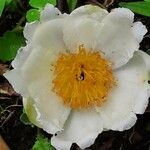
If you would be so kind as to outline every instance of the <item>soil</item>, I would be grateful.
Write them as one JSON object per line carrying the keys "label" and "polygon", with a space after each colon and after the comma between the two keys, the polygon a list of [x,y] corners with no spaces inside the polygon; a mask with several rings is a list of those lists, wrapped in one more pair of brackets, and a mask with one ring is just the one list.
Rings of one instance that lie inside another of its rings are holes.
{"label": "soil", "polygon": [[[0,62],[0,88],[7,92],[4,94],[0,94],[0,106],[6,110],[0,113],[0,134],[12,150],[30,150],[32,147],[35,141],[37,133],[37,127],[23,124],[20,120],[20,116],[22,113],[23,108],[22,105],[22,97],[15,92],[4,77],[2,76],[2,72],[8,68],[11,68],[10,62]],[[95,141],[93,145],[85,150],[148,150],[150,147],[150,104],[147,109],[143,115],[138,115],[138,119],[135,125],[129,130],[123,132],[111,131],[106,131],[99,135]],[[0,20],[0,36],[2,36],[5,32],[14,28],[16,24],[23,16],[18,12],[22,11],[25,14],[28,9],[30,8],[26,0],[22,0],[18,5],[18,9],[11,11],[8,7],[4,12]],[[150,18],[135,14],[135,21],[140,21],[147,26],[148,31],[140,45],[140,49],[150,54]],[[112,0],[103,1],[89,0],[90,1],[84,0],[78,0],[76,7],[89,3],[100,5],[104,3],[107,5],[109,11],[113,8],[118,7],[118,1]],[[58,5],[59,9],[63,12],[69,12],[67,5],[65,0],[58,0]],[[79,148],[76,144],[72,144],[71,150],[79,150]],[[49,137],[52,135],[49,135],[43,131],[42,131],[45,136]],[[21,25],[23,26],[26,22],[24,20]],[[132,0],[125,0],[130,1]]]}

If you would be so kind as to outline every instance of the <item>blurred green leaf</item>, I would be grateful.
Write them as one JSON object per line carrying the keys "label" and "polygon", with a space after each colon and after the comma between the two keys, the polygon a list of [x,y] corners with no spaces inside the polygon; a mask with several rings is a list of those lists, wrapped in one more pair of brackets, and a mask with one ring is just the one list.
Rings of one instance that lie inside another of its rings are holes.
{"label": "blurred green leaf", "polygon": [[32,148],[32,150],[55,150],[46,137],[45,139],[43,135],[39,135],[37,138],[37,139],[35,143]]}
{"label": "blurred green leaf", "polygon": [[56,3],[56,0],[30,0],[29,2],[30,6],[34,7],[32,8],[37,8],[41,9],[48,3],[53,4],[55,7]]}
{"label": "blurred green leaf", "polygon": [[1,16],[5,6],[5,1],[7,0],[0,0],[0,16]]}
{"label": "blurred green leaf", "polygon": [[[142,15],[150,17],[150,2],[133,2],[125,3],[127,2],[122,2],[118,4],[120,5],[119,6],[128,8],[134,12]],[[146,1],[150,1],[150,0],[146,0]]]}
{"label": "blurred green leaf", "polygon": [[40,16],[40,11],[37,9],[32,9],[28,10],[28,11],[26,15],[26,18],[28,22],[32,22],[38,20],[39,20]]}
{"label": "blurred green leaf", "polygon": [[146,2],[150,2],[150,0],[143,0]]}
{"label": "blurred green leaf", "polygon": [[55,7],[57,3],[57,0],[50,0],[50,4],[53,4]]}
{"label": "blurred green leaf", "polygon": [[8,5],[13,1],[11,0],[4,0],[6,1],[6,5]]}
{"label": "blurred green leaf", "polygon": [[74,10],[76,6],[77,0],[67,0],[69,8],[69,10],[70,12]]}
{"label": "blurred green leaf", "polygon": [[5,61],[9,61],[14,59],[17,53],[17,51],[20,47],[24,45],[25,41],[24,37],[23,36],[22,32],[18,31],[19,32],[13,31],[9,31],[5,33],[3,37],[0,37],[0,60]]}
{"label": "blurred green leaf", "polygon": [[13,0],[6,0],[6,4],[5,4],[8,9],[9,7],[9,10],[14,11],[17,9],[17,1]]}

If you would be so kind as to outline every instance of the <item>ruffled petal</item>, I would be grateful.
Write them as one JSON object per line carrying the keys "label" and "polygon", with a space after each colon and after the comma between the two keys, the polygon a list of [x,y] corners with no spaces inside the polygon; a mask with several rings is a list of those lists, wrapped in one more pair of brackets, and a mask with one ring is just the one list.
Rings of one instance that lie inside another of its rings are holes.
{"label": "ruffled petal", "polygon": [[4,75],[4,76],[9,82],[13,87],[15,91],[23,96],[28,96],[28,94],[27,85],[25,81],[20,75],[21,74],[19,69],[14,69],[10,71],[8,71],[2,75]]}
{"label": "ruffled petal", "polygon": [[[52,92],[52,80],[53,64],[56,60],[57,57],[60,52],[65,52],[66,50],[63,40],[62,25],[63,21],[55,19],[44,23],[39,26],[36,30],[32,38],[31,43],[27,45],[28,47],[23,48],[17,56],[14,62],[13,61],[13,66],[19,70],[16,74],[16,69],[12,70],[8,72],[7,78],[12,84],[17,92],[21,94],[27,102],[31,99],[34,101],[34,107],[36,111],[37,115],[37,121],[43,129],[49,133],[55,134],[58,131],[62,130],[64,124],[70,112],[70,108],[65,107],[60,99],[56,94]],[[24,93],[24,89],[27,89],[28,95]],[[14,74],[15,71],[15,76]]]}
{"label": "ruffled petal", "polygon": [[59,17],[62,15],[60,11],[55,7],[51,4],[46,4],[46,5],[43,11],[41,11],[40,21],[44,22],[47,21],[58,18]]}
{"label": "ruffled petal", "polygon": [[23,98],[23,104],[26,115],[27,113],[28,118],[30,121],[32,123],[41,128],[43,126],[39,123],[41,122],[38,122],[37,117],[38,114],[37,113],[35,105],[35,101],[30,97],[26,98]]}
{"label": "ruffled petal", "polygon": [[138,23],[138,28],[140,36],[136,34],[135,34],[137,31],[135,24],[133,24],[134,15],[129,9],[123,8],[116,8],[105,17],[102,22],[103,24],[103,26],[99,34],[99,40],[98,49],[104,52],[105,53],[105,57],[112,62],[113,66],[113,68],[117,68],[120,67],[128,62],[130,58],[132,58],[134,52],[138,50],[139,46],[139,42],[141,41],[143,36],[146,32],[146,30],[144,26],[142,24]]}
{"label": "ruffled petal", "polygon": [[83,44],[84,46],[85,47],[89,49],[95,49],[96,45],[97,46],[98,33],[99,29],[100,31],[101,25],[98,21],[90,19],[91,18],[87,18],[79,17],[81,18],[74,19],[70,19],[66,22],[66,26],[64,28],[64,41],[68,50],[72,51],[76,51],[79,46]]}
{"label": "ruffled petal", "polygon": [[101,131],[102,133],[103,124],[99,114],[95,112],[96,111],[89,109],[91,110],[82,110],[72,111],[65,125],[64,131],[63,131],[52,137],[51,142],[54,147],[58,150],[69,150],[72,144],[72,143],[76,143],[83,149],[93,144],[96,138]]}
{"label": "ruffled petal", "polygon": [[57,8],[50,4],[45,4],[47,5],[43,8],[45,9],[41,11],[40,20],[41,21],[30,22],[32,23],[26,23],[26,25],[25,25],[23,33],[24,33],[24,37],[29,41],[31,40],[35,32],[35,31],[40,24],[41,26],[41,23],[52,20],[58,18],[62,17],[63,16],[64,16]]}
{"label": "ruffled petal", "polygon": [[101,25],[100,23],[103,19],[108,13],[106,10],[99,8],[101,7],[89,5],[85,5],[74,10],[71,14],[66,20],[63,33],[64,33],[64,40],[66,45],[69,50],[75,50],[79,47],[77,46],[84,44],[85,47],[93,49],[96,47],[97,41],[99,37],[99,35],[98,33],[101,27]]}
{"label": "ruffled petal", "polygon": [[[65,26],[63,32],[64,34],[63,38],[67,48],[72,51],[73,50],[77,50],[78,46],[83,44],[86,48],[97,51],[100,51],[104,53],[106,58],[112,63],[113,68],[118,68],[125,64],[133,57],[133,53],[138,50],[139,46],[139,44],[141,41],[144,35],[147,31],[145,27],[142,23],[133,23],[134,18],[134,14],[128,9],[124,8],[119,8],[115,9],[111,12],[108,15],[102,8],[98,9],[97,6],[88,5],[77,9],[77,10],[73,11],[71,15],[66,20]],[[96,16],[101,19],[95,19]]]}
{"label": "ruffled petal", "polygon": [[55,48],[55,52],[56,50],[57,52],[63,50],[61,49],[65,47],[63,40],[63,28],[65,20],[66,19],[53,19],[55,20],[51,20],[47,22],[41,24],[39,28],[38,28],[34,34],[33,38],[32,39],[32,44],[34,47],[39,46],[46,50]]}
{"label": "ruffled petal", "polygon": [[25,38],[26,38],[27,41],[25,42],[29,43],[32,39],[35,32],[39,24],[39,22],[33,22],[29,23],[25,23],[27,24],[25,25],[23,33]]}
{"label": "ruffled petal", "polygon": [[53,134],[57,132],[62,130],[65,122],[70,112],[70,108],[65,106],[64,105],[60,97],[59,97],[52,91],[53,85],[51,79],[52,81],[52,74],[49,74],[50,77],[41,78],[41,79],[34,81],[30,84],[28,88],[30,95],[34,100],[35,104],[34,105],[37,113],[37,117],[36,120],[40,123],[42,128],[47,132]]}
{"label": "ruffled petal", "polygon": [[[55,62],[59,52],[63,52],[66,50],[62,41],[58,39],[61,35],[59,31],[61,30],[53,30],[50,35],[49,40],[50,40],[47,46],[49,43],[50,47],[41,47],[41,41],[38,41],[34,48],[33,47],[32,52],[29,56],[24,64],[21,69],[21,74],[22,76],[25,80],[28,85],[28,89],[30,97],[35,101],[35,103],[34,107],[36,108],[37,116],[36,120],[40,123],[41,127],[47,132],[53,134],[57,132],[58,131],[62,130],[64,124],[69,114],[70,110],[70,108],[66,108],[63,104],[59,97],[54,93],[52,92],[53,84],[52,86],[53,68],[53,63]],[[58,41],[54,43],[50,43],[54,41],[54,40]],[[36,41],[39,39],[35,39],[32,43]],[[43,34],[41,30],[39,34]],[[44,42],[45,42],[43,38],[42,40]],[[37,45],[40,44],[40,46]]]}
{"label": "ruffled petal", "polygon": [[109,129],[122,131],[128,129],[134,125],[136,121],[137,118],[135,114],[143,114],[148,104],[148,96],[149,98],[148,90],[150,86],[147,81],[149,80],[149,72],[146,66],[145,60],[143,58],[140,51],[136,51],[138,52],[135,52],[134,57],[125,65],[119,69],[115,70],[115,74],[117,81],[117,85],[112,91],[106,103],[101,107],[97,108],[97,111],[99,111],[104,122],[104,128]]}
{"label": "ruffled petal", "polygon": [[52,20],[41,25],[39,29],[38,28],[33,39],[32,40],[32,53],[29,55],[21,69],[22,75],[26,80],[26,83],[27,81],[29,85],[32,81],[37,80],[43,77],[49,76],[49,73],[52,68],[53,63],[55,62],[59,53],[67,51],[66,50],[66,48],[64,44],[62,36],[63,36],[62,31],[62,22],[59,20]]}
{"label": "ruffled petal", "polygon": [[14,69],[18,69],[21,68],[30,54],[31,52],[31,47],[27,45],[26,47],[22,47],[19,49],[15,58],[12,62],[12,66]]}
{"label": "ruffled petal", "polygon": [[84,16],[95,20],[95,19],[100,22],[102,21],[104,17],[106,17],[107,14],[108,16],[108,11],[97,6],[91,5],[87,5],[79,7],[73,11],[72,12],[70,15],[72,17],[79,17]]}
{"label": "ruffled petal", "polygon": [[145,26],[140,22],[135,22],[133,25],[132,30],[135,37],[139,43],[142,41],[143,37],[147,32],[147,30]]}

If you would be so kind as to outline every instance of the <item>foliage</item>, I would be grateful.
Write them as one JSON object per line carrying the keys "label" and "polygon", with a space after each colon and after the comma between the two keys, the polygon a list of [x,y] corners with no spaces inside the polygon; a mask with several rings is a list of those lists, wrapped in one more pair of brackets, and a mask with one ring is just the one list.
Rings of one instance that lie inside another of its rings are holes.
{"label": "foliage", "polygon": [[30,0],[29,2],[30,6],[34,7],[32,8],[36,8],[40,9],[44,8],[44,6],[48,3],[53,4],[55,7],[56,3],[56,0]]}
{"label": "foliage", "polygon": [[45,139],[43,135],[38,135],[38,136],[35,143],[32,148],[32,150],[55,150],[46,137]]}
{"label": "foliage", "polygon": [[7,0],[0,0],[0,17],[2,13],[5,5],[5,1]]}
{"label": "foliage", "polygon": [[28,22],[32,22],[39,19],[40,17],[40,11],[37,9],[31,9],[27,12],[26,16],[26,20],[27,18]]}
{"label": "foliage", "polygon": [[0,37],[0,60],[5,61],[10,61],[14,59],[17,53],[17,50],[22,46],[23,46],[25,41],[22,33],[19,29],[19,31],[13,30],[15,31],[8,31],[2,36],[4,37]]}
{"label": "foliage", "polygon": [[146,1],[132,2],[127,2],[129,3],[123,2],[119,3],[119,7],[120,6],[128,8],[134,12],[142,15],[150,17],[150,0],[144,0]]}
{"label": "foliage", "polygon": [[27,15],[26,13],[26,18],[28,22],[32,22],[38,20],[39,20],[40,16],[41,9],[42,11],[44,7],[47,3],[53,4],[55,7],[56,3],[56,0],[30,0],[29,3],[32,8],[33,6],[33,9],[28,10]]}
{"label": "foliage", "polygon": [[16,4],[16,2],[12,0],[0,0],[0,16],[1,16],[3,11],[6,5],[7,6],[11,6],[13,9]]}
{"label": "foliage", "polygon": [[77,0],[67,0],[69,9],[70,12],[74,10],[76,6],[77,2]]}

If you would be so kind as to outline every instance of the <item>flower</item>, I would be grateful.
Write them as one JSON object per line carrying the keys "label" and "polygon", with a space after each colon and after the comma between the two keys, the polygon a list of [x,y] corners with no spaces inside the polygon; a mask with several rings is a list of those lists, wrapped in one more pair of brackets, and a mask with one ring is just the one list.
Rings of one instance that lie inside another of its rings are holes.
{"label": "flower", "polygon": [[20,48],[18,53],[12,64],[14,69],[3,74],[9,81],[17,92],[23,96],[23,104],[30,121],[47,132],[53,134],[51,142],[54,147],[59,150],[66,150],[70,149],[72,143],[76,143],[82,148],[90,146],[98,135],[104,130],[117,130],[122,131],[131,128],[135,123],[137,119],[136,114],[143,114],[148,104],[149,92],[150,88],[148,81],[150,78],[150,57],[145,53],[139,50],[139,44],[147,31],[144,25],[140,22],[133,22],[134,15],[130,10],[123,8],[117,8],[108,13],[107,11],[96,6],[86,5],[75,9],[70,15],[66,14],[61,14],[59,10],[51,5],[46,5],[45,9],[41,12],[41,18],[39,22],[27,23],[24,30],[24,35],[27,40],[25,47]]}

